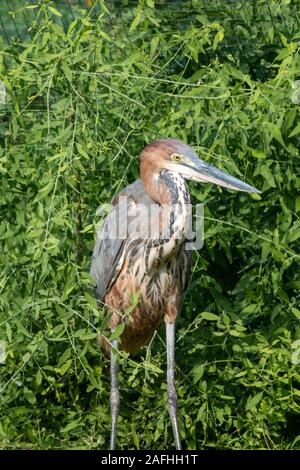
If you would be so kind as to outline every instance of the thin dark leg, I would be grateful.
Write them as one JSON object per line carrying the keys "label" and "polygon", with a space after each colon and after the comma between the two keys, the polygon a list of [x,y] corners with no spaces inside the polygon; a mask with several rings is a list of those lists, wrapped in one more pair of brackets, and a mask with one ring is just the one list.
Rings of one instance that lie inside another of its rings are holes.
{"label": "thin dark leg", "polygon": [[169,412],[172,424],[174,437],[176,444],[176,449],[181,451],[181,444],[178,426],[177,411],[177,396],[175,387],[174,374],[174,345],[175,327],[175,323],[166,323],[167,354],[167,380],[168,396],[168,400]]}
{"label": "thin dark leg", "polygon": [[117,340],[113,340],[111,347],[111,366],[110,364],[111,370],[111,389],[110,396],[111,418],[111,429],[110,446],[110,450],[115,450],[115,443],[116,437],[118,416],[119,410],[120,399],[118,383],[118,364],[116,358],[115,352],[118,348],[118,344]]}

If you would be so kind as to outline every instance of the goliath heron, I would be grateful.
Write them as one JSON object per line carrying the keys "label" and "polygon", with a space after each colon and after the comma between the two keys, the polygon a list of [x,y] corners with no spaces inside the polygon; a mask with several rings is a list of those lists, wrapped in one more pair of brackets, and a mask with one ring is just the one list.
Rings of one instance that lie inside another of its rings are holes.
{"label": "goliath heron", "polygon": [[[166,325],[168,405],[177,450],[181,447],[177,416],[177,398],[174,379],[174,335],[175,321],[181,306],[182,298],[188,282],[191,266],[191,254],[185,247],[189,210],[190,196],[186,180],[212,183],[234,190],[260,193],[257,189],[201,160],[190,146],[178,140],[169,138],[154,141],[145,147],[140,156],[140,179],[128,186],[116,196],[113,202],[114,208],[106,217],[99,231],[93,253],[91,273],[96,283],[96,298],[111,311],[109,326],[113,332],[123,318],[125,327],[119,339],[110,341],[102,335],[100,341],[104,351],[110,356],[111,384],[110,406],[112,418],[110,448],[114,450],[119,408],[118,365],[116,354],[118,349],[133,353],[149,343],[154,333],[164,321]],[[141,205],[149,209],[142,217],[139,231],[133,230],[132,222],[137,218],[136,208]],[[159,217],[154,220],[151,208],[158,209]],[[127,198],[128,205],[122,209],[121,198]],[[139,299],[131,308],[134,296]],[[130,223],[119,224],[125,220]],[[131,307],[130,314],[126,314]]]}

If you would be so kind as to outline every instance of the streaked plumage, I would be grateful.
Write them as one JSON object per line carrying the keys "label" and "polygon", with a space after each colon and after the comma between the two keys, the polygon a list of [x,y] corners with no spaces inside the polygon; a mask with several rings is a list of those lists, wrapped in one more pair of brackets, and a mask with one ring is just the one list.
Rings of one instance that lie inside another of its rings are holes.
{"label": "streaked plumage", "polygon": [[[185,221],[184,214],[178,215],[171,208],[168,217],[171,239],[166,242],[163,236],[146,240],[145,233],[150,228],[146,223],[143,228],[143,232],[139,238],[132,238],[129,232],[126,240],[120,240],[98,239],[95,245],[91,272],[97,283],[97,298],[113,309],[113,313],[109,325],[111,329],[115,329],[121,318],[117,312],[125,312],[132,304],[133,299],[139,291],[137,308],[124,318],[126,326],[121,339],[120,348],[130,352],[135,352],[142,346],[147,344],[151,339],[155,330],[159,328],[163,322],[168,304],[174,304],[179,311],[183,291],[187,285],[189,273],[191,253],[184,250],[184,228]],[[129,197],[129,206],[136,206],[141,203],[150,208],[150,204],[157,204],[145,192],[142,182],[138,180],[123,191],[115,198],[114,209],[103,224],[103,231],[109,233],[108,226],[116,226],[120,209],[118,202],[121,196]],[[186,186],[185,181],[173,181],[171,174],[163,176],[169,179],[168,184],[174,186],[172,190],[177,202],[177,186],[181,183]],[[105,351],[110,351],[109,343],[102,341]],[[189,203],[189,195],[186,189],[186,197],[184,202]],[[99,236],[103,237],[102,231]]]}
{"label": "streaked plumage", "polygon": [[[113,347],[103,336],[101,341],[105,354],[111,354],[111,372],[112,390],[111,394],[112,422],[111,448],[114,448],[119,402],[117,375],[117,364],[114,352],[118,348],[130,352],[135,352],[150,341],[155,332],[165,320],[167,331],[168,367],[168,399],[171,419],[177,448],[181,449],[177,419],[176,403],[177,399],[174,382],[174,324],[181,305],[183,293],[187,287],[191,266],[191,252],[186,250],[185,243],[190,215],[190,197],[186,179],[192,179],[202,182],[212,182],[235,190],[259,192],[256,189],[200,160],[189,146],[175,139],[161,139],[146,146],[141,155],[140,173],[142,178],[128,186],[116,196],[113,202],[114,207],[104,221],[98,235],[93,254],[91,272],[96,282],[96,296],[112,313],[109,326],[113,332],[122,318],[125,322],[125,328],[118,343],[114,341]],[[146,206],[148,215],[142,212],[138,235],[134,229],[138,218],[136,209]],[[153,215],[151,209],[156,211],[157,219]],[[122,203],[126,196],[127,206]],[[118,231],[117,237],[111,237]]]}

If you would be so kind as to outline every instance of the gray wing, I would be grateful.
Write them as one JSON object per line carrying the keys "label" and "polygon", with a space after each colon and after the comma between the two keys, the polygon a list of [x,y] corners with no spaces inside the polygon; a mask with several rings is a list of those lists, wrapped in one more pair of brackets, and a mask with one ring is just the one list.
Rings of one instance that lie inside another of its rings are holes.
{"label": "gray wing", "polygon": [[116,228],[117,218],[117,211],[113,209],[106,218],[97,234],[98,238],[95,243],[92,258],[90,273],[96,283],[95,293],[98,300],[103,301],[109,286],[115,279],[121,268],[120,262],[124,248],[124,239],[114,239],[109,237],[109,233],[113,233]]}
{"label": "gray wing", "polygon": [[145,192],[141,180],[137,180],[136,182],[130,185],[117,195],[113,201],[114,207],[106,217],[100,228],[97,231],[97,238],[93,252],[90,273],[96,282],[96,296],[98,300],[103,301],[106,294],[110,287],[116,279],[123,266],[125,252],[126,242],[128,238],[126,231],[128,224],[122,224],[122,218],[127,217],[127,213],[122,212],[122,208],[119,202],[121,196],[127,196],[132,203],[141,202],[148,203],[153,202]]}

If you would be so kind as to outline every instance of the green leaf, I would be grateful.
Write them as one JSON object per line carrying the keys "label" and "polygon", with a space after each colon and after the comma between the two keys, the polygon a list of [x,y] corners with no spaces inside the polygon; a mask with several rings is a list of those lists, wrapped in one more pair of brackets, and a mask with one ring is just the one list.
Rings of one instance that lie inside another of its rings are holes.
{"label": "green leaf", "polygon": [[300,435],[298,435],[293,441],[292,446],[291,444],[291,449],[293,449],[296,443],[300,442]]}
{"label": "green leaf", "polygon": [[79,421],[75,421],[68,423],[62,430],[61,428],[61,433],[66,433],[72,430],[82,426],[82,423]]}
{"label": "green leaf", "polygon": [[111,341],[119,338],[122,334],[125,328],[125,322],[121,322],[112,333],[110,336],[110,339]]}
{"label": "green leaf", "polygon": [[62,14],[55,8],[53,6],[47,5],[47,7],[51,13],[55,15],[55,16],[62,17]]}
{"label": "green leaf", "polygon": [[228,333],[232,336],[237,337],[245,336],[244,335],[242,332],[232,329],[228,331],[230,332]]}
{"label": "green leaf", "polygon": [[256,157],[254,158],[262,159],[266,158],[266,156],[264,152],[260,150],[254,149],[252,149],[251,154],[252,152],[252,156]]}
{"label": "green leaf", "polygon": [[204,367],[201,363],[200,365],[195,366],[192,371],[192,372],[194,379],[194,383],[196,383],[200,381],[204,373],[205,368]]}
{"label": "green leaf", "polygon": [[64,36],[64,32],[63,28],[59,25],[55,23],[52,23],[51,27],[54,32],[59,36],[63,38]]}
{"label": "green leaf", "polygon": [[300,123],[296,125],[296,126],[289,135],[289,138],[293,137],[298,134],[300,133]]}
{"label": "green leaf", "polygon": [[274,177],[270,169],[267,165],[265,165],[261,167],[260,172],[262,174],[269,185],[271,187],[276,187],[276,183],[275,182]]}
{"label": "green leaf", "polygon": [[159,35],[155,35],[157,36],[152,37],[150,45],[150,52],[152,58],[156,52],[159,45],[161,39]]}
{"label": "green leaf", "polygon": [[140,449],[138,436],[134,428],[132,427],[131,431],[133,439],[134,444],[137,450],[139,450]]}
{"label": "green leaf", "polygon": [[239,80],[243,80],[243,73],[241,71],[229,64],[226,64],[226,68],[227,68],[230,74],[231,75],[235,78]]}
{"label": "green leaf", "polygon": [[300,319],[300,310],[295,307],[291,307],[292,312],[299,321]]}
{"label": "green leaf", "polygon": [[213,45],[213,50],[217,50],[216,49],[219,43],[223,40],[224,36],[224,30],[219,30],[221,31],[218,31],[214,38]]}
{"label": "green leaf", "polygon": [[22,359],[24,363],[28,362],[29,361],[31,357],[31,353],[27,352],[27,354],[26,352]]}
{"label": "green leaf", "polygon": [[90,340],[94,340],[96,339],[98,334],[95,332],[86,332],[88,333],[84,333],[79,336],[80,339],[84,341]]}
{"label": "green leaf", "polygon": [[42,383],[42,374],[40,370],[39,368],[36,374],[36,383],[39,387]]}
{"label": "green leaf", "polygon": [[136,29],[139,24],[141,20],[141,11],[139,8],[136,12],[136,15],[134,19],[131,24],[129,31],[129,33]]}
{"label": "green leaf", "polygon": [[286,146],[283,140],[280,128],[279,127],[279,126],[273,123],[266,123],[269,130],[272,136],[285,148],[286,148]]}
{"label": "green leaf", "polygon": [[63,71],[64,71],[65,75],[69,81],[72,81],[72,72],[70,68],[65,61],[61,66]]}
{"label": "green leaf", "polygon": [[107,33],[102,30],[99,31],[100,36],[101,36],[109,42],[113,41],[112,40]]}
{"label": "green leaf", "polygon": [[200,316],[206,320],[212,321],[216,321],[219,320],[219,316],[210,312],[203,312],[199,315],[202,315]]}
{"label": "green leaf", "polygon": [[93,309],[97,310],[98,307],[96,298],[88,293],[90,292],[85,291],[84,294],[84,296],[87,302]]}
{"label": "green leaf", "polygon": [[68,370],[70,367],[72,363],[72,359],[68,359],[70,360],[67,360],[63,366],[58,370],[60,374],[60,375],[64,375]]}
{"label": "green leaf", "polygon": [[70,357],[72,352],[72,350],[71,348],[67,348],[63,353],[60,358],[58,364],[59,369]]}
{"label": "green leaf", "polygon": [[36,402],[36,397],[32,390],[30,390],[25,387],[24,392],[24,398],[32,405],[34,405]]}
{"label": "green leaf", "polygon": [[44,187],[39,190],[39,194],[38,198],[39,200],[45,197],[50,193],[52,189],[54,184],[52,180],[50,180]]}
{"label": "green leaf", "polygon": [[247,401],[246,408],[247,410],[251,410],[256,407],[261,400],[263,396],[263,391],[258,393],[252,397],[249,397]]}
{"label": "green leaf", "polygon": [[150,370],[155,373],[158,374],[164,373],[162,369],[158,367],[154,364],[149,361],[145,360],[144,362],[143,360],[143,367],[144,365],[145,369]]}
{"label": "green leaf", "polygon": [[[31,334],[29,332],[19,320],[16,320],[16,324],[18,328],[19,331],[23,333],[26,337],[31,339]],[[28,356],[26,355],[30,353],[27,353],[23,356],[26,357]]]}

